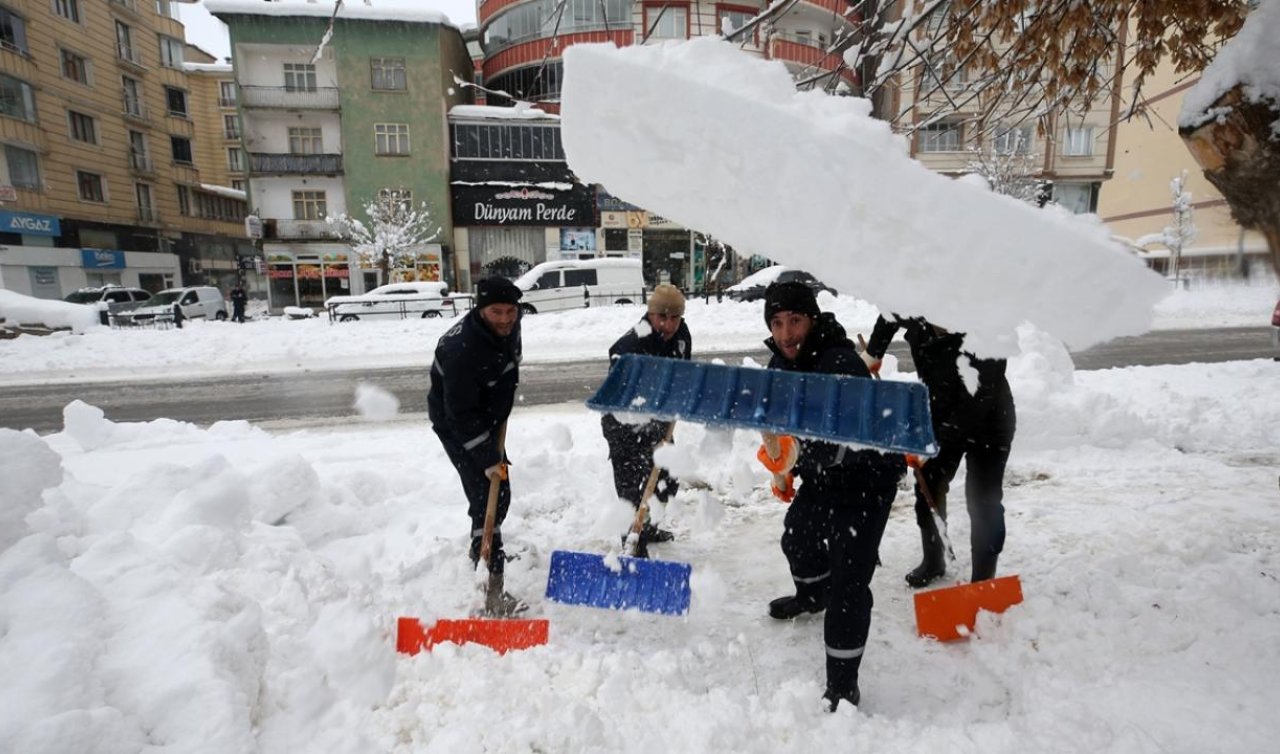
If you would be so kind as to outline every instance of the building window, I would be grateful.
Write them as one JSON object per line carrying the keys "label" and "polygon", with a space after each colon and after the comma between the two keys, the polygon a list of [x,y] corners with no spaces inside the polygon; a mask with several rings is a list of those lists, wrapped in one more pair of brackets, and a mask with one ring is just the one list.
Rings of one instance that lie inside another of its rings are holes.
{"label": "building window", "polygon": [[136,64],[140,64],[141,60],[133,46],[132,39],[132,32],[131,27],[118,21],[116,23],[116,29],[118,56],[122,59],[132,62]]}
{"label": "building window", "polygon": [[1055,182],[1053,188],[1053,201],[1074,214],[1083,214],[1095,212],[1097,208],[1097,183],[1071,183]]}
{"label": "building window", "polygon": [[173,87],[165,86],[167,109],[169,115],[180,117],[188,117],[187,96],[185,91]]}
{"label": "building window", "polygon": [[317,91],[316,68],[311,64],[298,64],[286,63],[283,67],[284,71],[285,87],[287,91],[300,91],[313,92]]}
{"label": "building window", "polygon": [[189,187],[181,185],[176,185],[180,215],[185,216],[191,216],[191,199]]}
{"label": "building window", "polygon": [[233,172],[243,172],[245,168],[244,151],[239,148],[227,148],[227,159],[228,169]]}
{"label": "building window", "polygon": [[105,193],[103,176],[85,171],[76,171],[78,193],[80,200],[100,203],[105,202]]}
{"label": "building window", "polygon": [[88,85],[88,63],[84,57],[68,50],[60,49],[62,75],[69,80]]}
{"label": "building window", "polygon": [[667,5],[658,5],[650,6],[646,5],[644,9],[645,27],[649,40],[682,39],[687,38],[687,8]]}
{"label": "building window", "polygon": [[38,163],[38,156],[36,152],[26,149],[6,144],[4,149],[8,170],[8,183],[17,188],[39,190],[41,186]]}
{"label": "building window", "polygon": [[293,191],[292,195],[294,220],[321,220],[327,215],[325,195],[325,191]]}
{"label": "building window", "polygon": [[122,77],[123,96],[125,113],[139,118],[144,117],[142,90],[140,82],[127,76]]}
{"label": "building window", "polygon": [[[718,29],[723,34],[728,34],[740,29],[757,14],[756,10],[719,8],[718,13]],[[755,30],[751,32],[733,37],[735,43],[749,42],[754,44]]]}
{"label": "building window", "polygon": [[1094,129],[1091,125],[1081,127],[1067,127],[1063,154],[1067,156],[1089,156],[1093,155],[1094,137]]}
{"label": "building window", "polygon": [[79,23],[80,19],[79,0],[54,0],[53,4],[54,12],[60,16],[74,22]]}
{"label": "building window", "polygon": [[191,140],[189,138],[177,136],[171,136],[171,148],[174,162],[184,164],[193,164]]}
{"label": "building window", "polygon": [[922,153],[943,152],[952,152],[960,150],[962,141],[962,128],[960,123],[943,121],[930,124],[920,128],[917,132],[917,139],[918,151]]}
{"label": "building window", "polygon": [[219,97],[219,105],[222,107],[235,107],[237,103],[237,91],[235,83],[230,81],[220,82]]}
{"label": "building window", "polygon": [[322,129],[317,127],[288,127],[289,154],[302,155],[319,154],[323,153],[322,144]]}
{"label": "building window", "polygon": [[994,151],[1001,154],[1011,154],[1024,155],[1029,153],[1033,139],[1032,129],[1030,125],[1015,127],[1001,127],[996,130],[992,142]]}
{"label": "building window", "polygon": [[181,68],[183,64],[183,45],[182,41],[165,35],[158,35],[159,41],[161,66],[173,68]]}
{"label": "building window", "polygon": [[407,90],[407,81],[405,63],[402,58],[371,58],[371,74],[372,88],[376,90]]}
{"label": "building window", "polygon": [[140,220],[146,222],[154,222],[158,219],[152,199],[152,193],[150,185],[140,183],[135,185],[136,191],[136,196]]}
{"label": "building window", "polygon": [[410,153],[409,129],[408,124],[392,124],[375,124],[376,154],[381,155],[406,155]]}
{"label": "building window", "polygon": [[453,128],[453,157],[465,159],[513,159],[547,161],[561,161],[565,159],[560,141],[559,128],[549,126],[457,124]]}
{"label": "building window", "polygon": [[24,55],[28,54],[28,48],[26,36],[25,19],[0,5],[0,47],[18,52]]}
{"label": "building window", "polygon": [[135,169],[149,171],[152,169],[146,137],[142,132],[129,130],[129,134],[131,166]]}
{"label": "building window", "polygon": [[240,139],[240,132],[238,115],[234,114],[226,114],[224,117],[224,134],[226,139]]}
{"label": "building window", "polygon": [[75,140],[93,144],[98,144],[95,119],[91,116],[74,111],[68,111],[69,131],[71,138]]}
{"label": "building window", "polygon": [[28,84],[0,73],[0,114],[35,123],[36,117],[33,89]]}
{"label": "building window", "polygon": [[242,179],[234,179],[230,181],[231,186],[234,190],[243,191],[245,190],[246,181]]}
{"label": "building window", "polygon": [[385,207],[398,209],[403,212],[411,211],[413,206],[413,197],[412,190],[401,187],[396,188],[383,188],[378,190],[377,194],[378,202]]}

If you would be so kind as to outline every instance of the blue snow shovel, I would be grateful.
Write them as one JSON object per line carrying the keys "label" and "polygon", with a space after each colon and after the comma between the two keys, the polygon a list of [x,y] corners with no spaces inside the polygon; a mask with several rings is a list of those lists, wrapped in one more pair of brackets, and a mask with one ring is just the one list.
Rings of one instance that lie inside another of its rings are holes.
{"label": "blue snow shovel", "polygon": [[[552,551],[546,595],[549,599],[562,603],[612,609],[637,609],[642,611],[671,615],[683,614],[689,609],[691,594],[690,584],[691,564],[636,557],[642,529],[648,517],[648,502],[654,491],[661,470],[656,461],[646,482],[632,526],[624,547],[630,555],[604,555],[566,551]],[[670,442],[674,426],[672,421],[658,447]]]}
{"label": "blue snow shovel", "polygon": [[616,359],[598,392],[586,402],[589,408],[608,413],[647,415],[668,420],[680,419],[707,425],[751,429],[932,458],[937,452],[930,419],[927,388],[919,383],[880,381],[844,375],[740,367],[628,354]]}

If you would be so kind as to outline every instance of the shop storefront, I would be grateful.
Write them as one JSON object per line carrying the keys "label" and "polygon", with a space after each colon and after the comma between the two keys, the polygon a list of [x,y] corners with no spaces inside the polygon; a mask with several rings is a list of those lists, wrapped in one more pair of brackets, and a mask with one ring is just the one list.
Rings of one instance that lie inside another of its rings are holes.
{"label": "shop storefront", "polygon": [[287,306],[297,306],[317,309],[322,308],[325,300],[332,296],[362,292],[365,286],[358,283],[356,291],[351,290],[353,270],[359,275],[359,269],[353,263],[351,250],[343,247],[300,251],[266,250],[266,259],[270,306],[275,311]]}
{"label": "shop storefront", "polygon": [[597,254],[594,194],[590,187],[570,182],[548,182],[524,185],[503,181],[481,182],[455,181],[453,187],[453,211],[459,250],[465,249],[470,275],[473,280],[493,274],[515,277],[542,261],[559,259],[576,259]]}

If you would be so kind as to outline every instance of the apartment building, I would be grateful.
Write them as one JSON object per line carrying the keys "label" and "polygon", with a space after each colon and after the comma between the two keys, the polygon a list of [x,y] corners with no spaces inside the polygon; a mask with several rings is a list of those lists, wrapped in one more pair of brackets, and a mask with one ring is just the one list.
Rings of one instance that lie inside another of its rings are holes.
{"label": "apartment building", "polygon": [[1181,249],[1178,275],[1181,279],[1235,277],[1257,272],[1266,275],[1271,266],[1267,244],[1260,233],[1244,230],[1231,218],[1230,209],[1215,187],[1206,179],[1177,132],[1177,123],[1184,95],[1200,80],[1196,75],[1174,73],[1172,64],[1165,60],[1144,83],[1145,114],[1118,123],[1115,177],[1101,192],[1098,213],[1117,237],[1126,242],[1155,270],[1174,277],[1172,250],[1160,238],[1165,228],[1175,226],[1171,182],[1185,173],[1184,190],[1190,194],[1191,220],[1196,236]]}
{"label": "apartment building", "polygon": [[319,307],[329,296],[360,293],[383,282],[375,260],[360,257],[326,218],[345,215],[367,222],[364,208],[371,202],[387,201],[427,207],[441,229],[436,246],[419,249],[414,270],[393,270],[393,276],[442,277],[454,281],[454,245],[449,186],[449,138],[446,113],[454,105],[469,102],[469,90],[454,79],[469,83],[473,66],[460,31],[436,11],[345,4],[335,18],[333,4],[284,4],[227,0],[208,0],[206,8],[229,27],[238,106],[241,148],[246,159],[248,201],[260,225],[272,309],[288,306]]}
{"label": "apartment building", "polygon": [[226,282],[206,274],[201,260],[233,255],[237,240],[242,238],[243,201],[231,200],[217,217],[200,217],[192,212],[197,196],[209,194],[195,152],[197,121],[204,114],[194,107],[191,82],[184,66],[184,31],[170,0],[3,0],[0,4],[0,138],[6,154],[0,172],[0,286],[39,297],[58,298],[81,286],[117,283],[156,290],[181,283]]}
{"label": "apartment building", "polygon": [[[1051,187],[1051,200],[1075,213],[1097,212],[1100,187],[1115,174],[1116,134],[1112,126],[1120,113],[1119,80],[1085,109],[1057,110],[1044,113],[1027,104],[1035,99],[983,86],[975,72],[968,70],[947,51],[941,51],[919,62],[900,75],[888,99],[887,114],[896,129],[910,136],[910,154],[925,166],[940,173],[953,176],[982,171],[984,164],[998,163],[1000,170],[1020,174],[1014,177]],[[917,31],[916,49],[927,50],[929,39],[939,33],[945,7]],[[1109,58],[1098,60],[1098,75],[1105,79],[1113,75],[1121,53],[1118,45]],[[899,13],[914,0],[899,3]]]}

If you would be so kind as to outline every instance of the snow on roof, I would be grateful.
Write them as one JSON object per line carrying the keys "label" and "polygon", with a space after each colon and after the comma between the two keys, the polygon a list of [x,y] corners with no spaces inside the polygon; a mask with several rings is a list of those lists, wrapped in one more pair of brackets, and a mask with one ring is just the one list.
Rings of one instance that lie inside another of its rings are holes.
{"label": "snow on roof", "polygon": [[[1280,110],[1280,40],[1280,0],[1262,0],[1258,7],[1248,15],[1240,32],[1224,46],[1203,73],[1202,78],[1185,96],[1179,118],[1180,128],[1195,128],[1219,115],[1212,107],[1220,97],[1238,84],[1242,84],[1244,97],[1251,102],[1270,101],[1272,109]],[[1280,125],[1273,125],[1273,130],[1280,138]]]}
{"label": "snow on roof", "polygon": [[449,116],[464,118],[527,119],[550,119],[559,120],[559,116],[541,110],[529,103],[521,102],[512,107],[506,107],[479,105],[456,105],[449,110]]}
{"label": "snow on roof", "polygon": [[772,265],[772,266],[764,268],[746,277],[739,283],[729,288],[729,290],[743,290],[757,286],[766,286],[774,282],[780,274],[790,268],[782,265]]}
{"label": "snow on roof", "polygon": [[191,72],[228,73],[233,73],[233,66],[228,64],[218,63],[199,63],[183,62],[183,70]]}
{"label": "snow on roof", "polygon": [[245,200],[247,196],[245,191],[222,186],[201,183],[200,186],[201,189],[207,192],[236,199]]}
{"label": "snow on roof", "polygon": [[[320,2],[275,2],[265,3],[260,0],[205,0],[204,5],[210,14],[274,16],[286,17],[303,16],[329,18],[333,15],[334,3]],[[401,6],[370,6],[348,2],[343,5],[337,16],[345,20],[392,21],[414,23],[432,23],[458,28],[444,13],[426,8],[409,8]]]}

